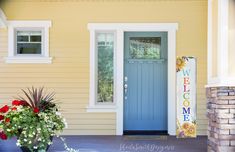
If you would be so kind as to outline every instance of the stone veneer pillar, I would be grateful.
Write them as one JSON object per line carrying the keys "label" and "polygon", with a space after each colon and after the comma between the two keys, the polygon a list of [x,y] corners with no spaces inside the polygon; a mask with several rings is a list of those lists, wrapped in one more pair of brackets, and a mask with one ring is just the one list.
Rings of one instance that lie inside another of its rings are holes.
{"label": "stone veneer pillar", "polygon": [[206,92],[207,90],[206,96],[207,94],[207,116],[209,120],[208,127],[208,152],[235,152],[235,87],[207,87]]}

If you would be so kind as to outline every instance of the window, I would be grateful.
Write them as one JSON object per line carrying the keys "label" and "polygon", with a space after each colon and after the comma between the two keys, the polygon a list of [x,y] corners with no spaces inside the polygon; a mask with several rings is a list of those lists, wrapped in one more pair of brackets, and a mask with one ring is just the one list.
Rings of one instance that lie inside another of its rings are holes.
{"label": "window", "polygon": [[97,36],[97,45],[96,49],[98,54],[98,60],[97,58],[98,64],[97,73],[98,77],[97,86],[97,103],[113,103],[113,62],[114,42],[114,35],[111,33],[98,33]]}
{"label": "window", "polygon": [[9,40],[8,49],[9,47],[8,53],[8,57],[6,58],[6,62],[9,63],[51,63],[52,58],[49,57],[49,27],[51,26],[51,22],[49,21],[9,21],[8,33],[9,37],[8,42]]}
{"label": "window", "polygon": [[131,37],[130,40],[130,57],[133,59],[160,59],[160,52],[161,38],[159,37]]}
{"label": "window", "polygon": [[115,85],[114,77],[115,73],[114,67],[115,67],[115,32],[109,31],[97,31],[96,30],[89,32],[91,33],[90,42],[90,97],[89,106],[87,107],[87,111],[90,112],[113,112],[116,110],[115,99],[114,87]]}
{"label": "window", "polygon": [[41,55],[42,53],[42,31],[25,31],[17,30],[15,36],[16,34],[16,42],[17,40],[16,47],[16,53],[17,55],[30,54],[37,54]]}

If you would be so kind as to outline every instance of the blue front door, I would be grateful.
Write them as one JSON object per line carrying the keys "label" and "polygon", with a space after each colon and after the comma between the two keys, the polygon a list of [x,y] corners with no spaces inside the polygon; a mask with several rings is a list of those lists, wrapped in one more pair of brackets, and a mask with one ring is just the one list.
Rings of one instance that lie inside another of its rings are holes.
{"label": "blue front door", "polygon": [[124,131],[167,131],[167,32],[127,32],[123,35],[125,36],[124,49],[125,53],[124,54],[124,97]]}

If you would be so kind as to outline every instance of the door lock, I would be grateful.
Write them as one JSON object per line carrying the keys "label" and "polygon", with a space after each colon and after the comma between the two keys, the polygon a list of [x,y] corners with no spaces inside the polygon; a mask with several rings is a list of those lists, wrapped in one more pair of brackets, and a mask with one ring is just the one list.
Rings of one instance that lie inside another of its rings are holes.
{"label": "door lock", "polygon": [[124,78],[125,83],[126,82],[128,81],[128,77],[126,75]]}
{"label": "door lock", "polygon": [[126,84],[124,84],[124,91],[126,95],[127,93],[128,85]]}

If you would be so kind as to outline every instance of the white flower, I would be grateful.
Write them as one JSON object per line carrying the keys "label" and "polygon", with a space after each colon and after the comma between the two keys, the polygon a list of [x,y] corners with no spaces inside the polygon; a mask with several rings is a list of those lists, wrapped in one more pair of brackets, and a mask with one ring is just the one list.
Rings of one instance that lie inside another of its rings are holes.
{"label": "white flower", "polygon": [[16,145],[19,146],[21,146],[20,141],[21,140],[17,140],[17,141]]}
{"label": "white flower", "polygon": [[41,141],[43,139],[39,138],[38,137],[38,141]]}
{"label": "white flower", "polygon": [[29,137],[33,137],[33,135],[31,134],[29,134]]}
{"label": "white flower", "polygon": [[8,129],[7,128],[7,132],[10,132],[12,130]]}
{"label": "white flower", "polygon": [[48,144],[49,145],[51,145],[53,143],[49,141]]}
{"label": "white flower", "polygon": [[56,115],[61,116],[61,113],[60,112],[56,112]]}
{"label": "white flower", "polygon": [[32,148],[36,149],[39,147],[35,146]]}
{"label": "white flower", "polygon": [[68,126],[67,122],[64,122],[65,127],[67,130]]}
{"label": "white flower", "polygon": [[20,147],[22,145],[20,143],[16,143],[16,146]]}
{"label": "white flower", "polygon": [[27,142],[27,139],[24,139],[25,142]]}
{"label": "white flower", "polygon": [[35,135],[35,132],[31,133],[34,135]]}
{"label": "white flower", "polygon": [[31,144],[33,142],[30,141],[27,143]]}

